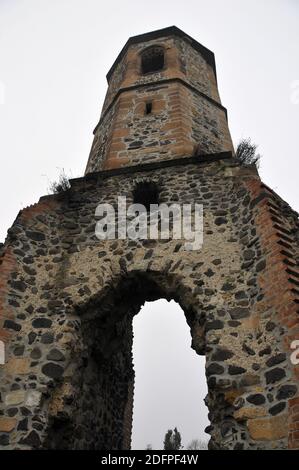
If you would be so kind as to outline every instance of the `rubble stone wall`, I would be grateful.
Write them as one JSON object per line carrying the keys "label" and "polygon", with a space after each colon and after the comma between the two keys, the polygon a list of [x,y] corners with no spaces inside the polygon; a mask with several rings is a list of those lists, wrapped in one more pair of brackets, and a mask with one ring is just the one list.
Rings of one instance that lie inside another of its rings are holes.
{"label": "rubble stone wall", "polygon": [[[160,298],[173,299],[181,305],[190,329],[190,342],[195,351],[206,356],[206,371],[208,394],[205,401],[209,409],[210,449],[242,449],[299,448],[298,423],[298,367],[290,362],[290,342],[298,337],[298,227],[297,214],[274,193],[261,182],[255,168],[241,166],[233,159],[221,159],[210,156],[210,162],[191,159],[160,163],[96,173],[72,181],[71,189],[58,195],[41,198],[39,203],[20,212],[1,251],[0,280],[0,340],[5,342],[6,360],[0,367],[0,448],[5,449],[122,449],[129,448],[132,420],[134,369],[132,361],[132,320],[144,302]],[[100,202],[110,202],[116,207],[118,196],[126,196],[128,205],[133,201],[133,190],[139,181],[151,181],[158,185],[160,202],[202,203],[204,214],[204,240],[201,250],[185,251],[184,240],[98,240],[95,235],[95,209]]]}

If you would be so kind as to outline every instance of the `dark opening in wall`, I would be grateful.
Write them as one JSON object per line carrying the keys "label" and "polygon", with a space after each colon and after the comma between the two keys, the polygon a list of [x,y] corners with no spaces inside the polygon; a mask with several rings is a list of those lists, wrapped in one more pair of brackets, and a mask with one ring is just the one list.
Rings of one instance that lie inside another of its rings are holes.
{"label": "dark opening in wall", "polygon": [[147,102],[146,105],[145,110],[145,114],[147,115],[152,113],[152,102]]}
{"label": "dark opening in wall", "polygon": [[159,204],[159,193],[158,188],[156,184],[152,182],[141,182],[136,184],[136,186],[133,191],[133,200],[134,204],[141,204],[145,206],[148,212],[150,209],[150,204]]}
{"label": "dark opening in wall", "polygon": [[159,71],[159,70],[163,69],[164,65],[164,51],[162,47],[157,46],[153,46],[145,50],[142,54],[141,60],[141,64],[142,74]]}

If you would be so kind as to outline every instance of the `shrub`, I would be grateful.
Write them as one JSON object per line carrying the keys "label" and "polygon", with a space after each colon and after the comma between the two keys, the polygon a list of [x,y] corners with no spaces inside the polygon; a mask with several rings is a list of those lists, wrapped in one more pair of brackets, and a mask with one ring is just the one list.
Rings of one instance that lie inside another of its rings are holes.
{"label": "shrub", "polygon": [[58,181],[52,182],[50,184],[49,189],[50,193],[54,193],[55,194],[60,193],[66,191],[70,188],[70,184],[69,179],[65,173],[64,169],[63,168],[59,176]]}
{"label": "shrub", "polygon": [[261,155],[256,152],[257,150],[257,145],[252,143],[250,138],[246,138],[248,139],[242,139],[239,143],[236,150],[236,157],[240,162],[242,164],[246,165],[255,164],[258,168],[260,161]]}

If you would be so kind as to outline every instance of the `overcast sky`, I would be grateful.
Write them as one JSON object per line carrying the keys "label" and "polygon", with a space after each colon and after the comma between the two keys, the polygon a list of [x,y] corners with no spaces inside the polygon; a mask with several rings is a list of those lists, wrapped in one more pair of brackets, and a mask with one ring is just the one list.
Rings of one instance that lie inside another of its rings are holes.
{"label": "overcast sky", "polygon": [[167,430],[177,427],[181,433],[183,446],[186,447],[194,437],[208,442],[209,436],[203,432],[209,422],[207,416],[208,411],[203,401],[207,393],[207,387],[205,379],[205,360],[203,356],[199,356],[191,348],[191,335],[182,310],[174,301],[159,300],[155,302],[146,303],[134,320],[134,345],[133,350],[136,379],[133,421],[133,430],[132,449],[145,449],[148,444],[152,445],[153,449],[162,449],[164,437]]}
{"label": "overcast sky", "polygon": [[[223,103],[227,108],[232,137],[235,144],[240,138],[250,136],[263,156],[260,172],[264,182],[277,191],[294,209],[298,210],[298,132],[299,108],[299,0],[108,0],[0,0],[0,103],[1,213],[0,241],[4,241],[7,231],[20,209],[37,201],[40,196],[47,193],[49,181],[56,180],[61,168],[74,177],[83,175],[92,140],[92,131],[98,121],[106,89],[106,74],[124,44],[130,36],[172,25],[176,25],[215,53],[220,93]],[[171,360],[164,349],[162,343],[155,341],[157,355],[162,357],[157,380],[151,375],[152,386],[138,396],[138,390],[143,388],[137,373],[135,432],[148,424],[144,416],[160,416],[168,401],[151,401],[152,390],[162,397],[170,380],[161,381],[161,372]],[[190,366],[192,360],[199,362],[199,358],[188,356],[193,354],[182,335],[182,364],[186,360],[186,372],[190,375],[181,382],[176,382],[176,396],[172,395],[174,419],[168,423],[169,415],[164,418],[163,426],[184,426],[181,416],[192,416],[192,408],[198,404],[194,393],[194,402],[188,399],[188,386],[199,372]],[[179,320],[169,328],[168,316],[184,318],[160,300],[161,324],[170,343],[183,328]],[[154,306],[150,305],[152,316],[144,312],[136,318],[136,349],[141,361],[150,359],[138,344],[137,335],[143,335],[150,317],[153,329],[157,320]],[[151,436],[144,430],[145,441],[157,442],[157,436],[162,436],[162,423],[156,419],[156,428],[151,422]],[[201,368],[199,389],[204,390],[203,368]],[[185,434],[192,435],[194,427],[191,423]],[[144,370],[151,370],[154,361]]]}

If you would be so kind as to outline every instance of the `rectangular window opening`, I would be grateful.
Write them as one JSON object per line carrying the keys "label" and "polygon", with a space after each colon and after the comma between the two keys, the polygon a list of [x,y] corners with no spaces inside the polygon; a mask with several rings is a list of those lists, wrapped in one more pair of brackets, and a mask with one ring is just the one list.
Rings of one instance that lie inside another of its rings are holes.
{"label": "rectangular window opening", "polygon": [[148,102],[146,103],[145,114],[147,115],[152,113],[152,102]]}

